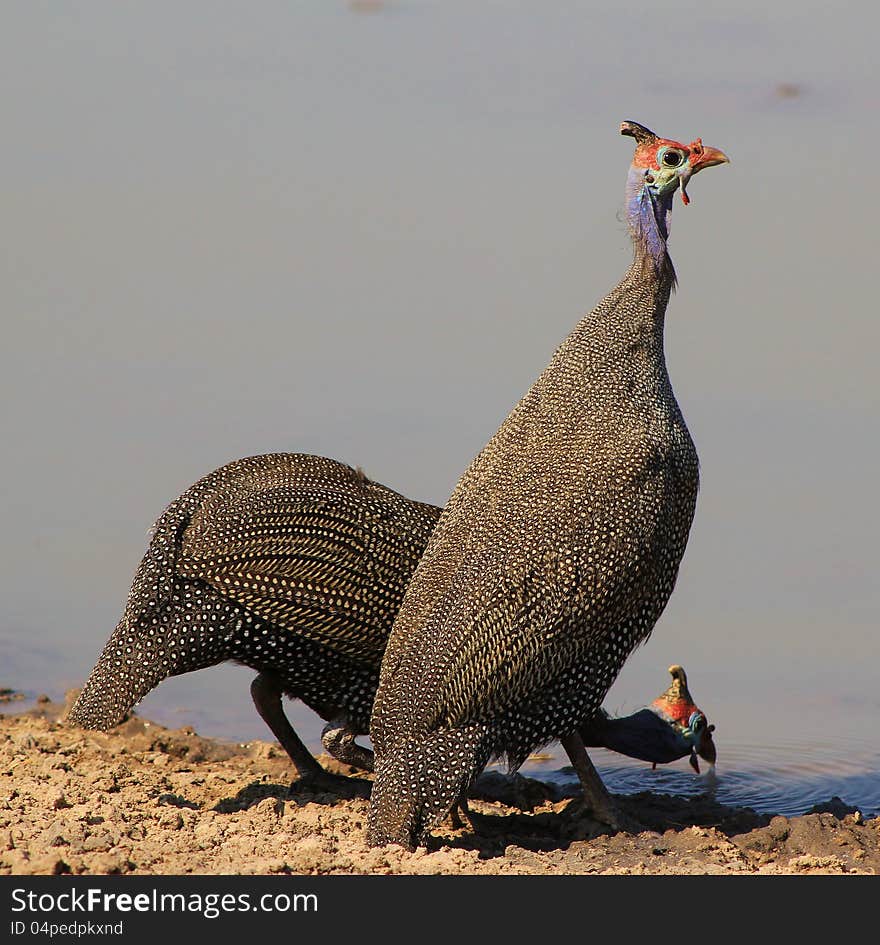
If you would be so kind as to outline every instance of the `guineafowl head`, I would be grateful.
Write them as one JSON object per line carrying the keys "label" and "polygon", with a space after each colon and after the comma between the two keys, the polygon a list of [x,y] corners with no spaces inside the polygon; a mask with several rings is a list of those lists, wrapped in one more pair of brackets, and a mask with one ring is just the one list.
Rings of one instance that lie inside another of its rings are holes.
{"label": "guineafowl head", "polygon": [[637,122],[626,121],[621,124],[621,133],[635,138],[637,145],[630,173],[631,181],[641,189],[646,189],[655,197],[660,198],[673,194],[680,186],[683,204],[687,205],[690,201],[686,190],[689,179],[704,168],[729,162],[728,157],[720,150],[703,145],[699,138],[687,145],[674,140],[659,137]]}
{"label": "guineafowl head", "polygon": [[687,145],[672,139],[661,138],[642,125],[632,121],[624,121],[620,127],[621,134],[633,137],[636,141],[635,155],[628,175],[626,191],[626,217],[636,243],[661,270],[667,267],[674,280],[674,273],[668,260],[666,243],[668,239],[673,195],[680,187],[683,203],[689,203],[686,189],[691,178],[704,168],[729,162],[727,156],[720,150],[703,145],[700,138]]}
{"label": "guineafowl head", "polygon": [[673,680],[665,692],[651,703],[651,709],[676,729],[680,738],[692,749],[689,760],[694,770],[699,773],[698,755],[713,766],[716,760],[716,749],[712,736],[715,726],[708,723],[707,717],[696,705],[689,691],[685,671],[679,664],[668,667]]}

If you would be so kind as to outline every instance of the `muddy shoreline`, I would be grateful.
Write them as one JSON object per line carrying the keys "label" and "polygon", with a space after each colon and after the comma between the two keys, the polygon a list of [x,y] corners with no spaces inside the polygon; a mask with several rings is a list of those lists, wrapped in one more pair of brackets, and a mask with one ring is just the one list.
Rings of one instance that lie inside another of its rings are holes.
{"label": "muddy shoreline", "polygon": [[[880,870],[880,818],[868,819],[832,798],[819,812],[790,817],[761,814],[747,808],[728,808],[710,799],[644,793],[616,798],[631,828],[613,835],[585,814],[578,799],[561,795],[558,788],[530,778],[487,777],[471,806],[477,817],[479,833],[447,826],[437,831],[429,848],[410,854],[397,847],[370,849],[364,840],[368,801],[317,793],[291,792],[289,760],[278,746],[262,740],[239,745],[201,737],[189,728],[171,730],[136,716],[107,734],[74,728],[60,721],[65,707],[47,700],[19,715],[14,701],[3,704],[0,716],[0,874],[543,874],[877,874]],[[349,774],[329,759],[321,757],[326,767]]]}

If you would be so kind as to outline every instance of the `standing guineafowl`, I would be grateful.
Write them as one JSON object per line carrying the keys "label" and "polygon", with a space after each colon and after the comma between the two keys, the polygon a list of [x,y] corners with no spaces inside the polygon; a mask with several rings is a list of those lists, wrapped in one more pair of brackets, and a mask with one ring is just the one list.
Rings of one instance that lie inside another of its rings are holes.
{"label": "standing guineafowl", "polygon": [[328,722],[321,740],[330,754],[342,761],[371,771],[373,753],[354,742],[355,735],[367,733],[380,664],[388,634],[405,588],[441,511],[434,506],[416,502],[366,478],[359,470],[320,456],[281,453],[256,456],[230,463],[200,480],[169,505],[156,524],[148,548],[133,581],[125,610],[67,718],[71,723],[102,730],[114,726],[145,695],[166,678],[233,660],[260,672],[251,688],[256,707],[292,760],[304,786],[356,791],[357,786],[324,771],[293,730],[282,709],[282,694],[300,699]]}
{"label": "standing guineafowl", "polygon": [[699,170],[728,160],[719,150],[660,138],[638,123],[624,122],[620,131],[638,142],[626,189],[626,213],[634,244],[634,262],[620,283],[569,335],[542,374],[458,482],[409,585],[388,642],[370,727],[377,761],[368,832],[371,844],[400,843],[412,850],[447,813],[490,759],[504,754],[513,770],[537,747],[559,738],[573,761],[598,818],[615,824],[614,809],[576,730],[594,714],[632,649],[648,637],[672,592],[694,513],[698,484],[698,457],[670,385],[663,348],[664,316],[676,276],[666,248],[673,195]]}

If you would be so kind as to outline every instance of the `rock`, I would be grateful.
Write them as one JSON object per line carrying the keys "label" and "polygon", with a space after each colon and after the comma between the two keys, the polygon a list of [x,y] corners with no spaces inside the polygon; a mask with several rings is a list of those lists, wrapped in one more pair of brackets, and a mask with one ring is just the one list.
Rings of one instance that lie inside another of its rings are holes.
{"label": "rock", "polygon": [[105,853],[99,853],[86,859],[90,873],[107,874],[120,874],[129,872],[133,867],[128,858],[119,852],[109,852]]}
{"label": "rock", "polygon": [[167,805],[181,808],[198,809],[198,805],[178,795],[170,793],[163,793],[158,796],[156,800],[157,805]]}
{"label": "rock", "polygon": [[29,872],[42,875],[59,875],[69,873],[70,869],[67,863],[61,858],[54,854],[43,854],[31,859]]}
{"label": "rock", "polygon": [[116,844],[118,838],[114,838],[111,834],[105,832],[100,834],[94,834],[86,838],[81,845],[81,849],[86,852],[106,852],[112,849]]}
{"label": "rock", "polygon": [[845,803],[840,797],[835,795],[828,800],[815,805],[805,812],[805,814],[810,814],[829,813],[841,820],[847,815],[859,813],[858,808],[852,806]]}
{"label": "rock", "polygon": [[59,825],[52,825],[43,835],[43,841],[52,847],[55,847],[68,845],[69,842],[65,836],[63,828]]}

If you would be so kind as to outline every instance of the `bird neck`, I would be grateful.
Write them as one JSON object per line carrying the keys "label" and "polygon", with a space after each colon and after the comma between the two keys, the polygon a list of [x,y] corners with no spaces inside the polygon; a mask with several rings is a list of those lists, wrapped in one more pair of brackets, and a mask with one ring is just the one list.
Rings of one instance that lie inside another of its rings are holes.
{"label": "bird neck", "polygon": [[604,400],[618,402],[623,390],[631,398],[636,392],[645,399],[674,401],[665,363],[664,338],[665,312],[675,281],[675,271],[666,249],[671,199],[649,192],[642,176],[637,176],[633,168],[627,185],[627,211],[634,249],[633,262],[616,287],[588,314],[582,319],[557,349],[548,366],[514,411],[527,417],[534,408],[540,413],[545,397],[561,388],[593,409]]}
{"label": "bird neck", "polygon": [[660,194],[647,182],[644,169],[632,165],[628,176],[625,195],[625,214],[634,245],[634,266],[653,268],[661,279],[670,277],[673,284],[675,279],[674,269],[667,249],[674,191]]}
{"label": "bird neck", "polygon": [[634,256],[632,264],[616,287],[588,314],[582,319],[558,349],[548,369],[548,380],[559,371],[589,379],[592,387],[617,386],[622,377],[632,378],[636,374],[643,375],[643,382],[665,384],[664,330],[666,310],[676,275],[666,251],[657,259],[647,250],[645,245],[634,238]]}

